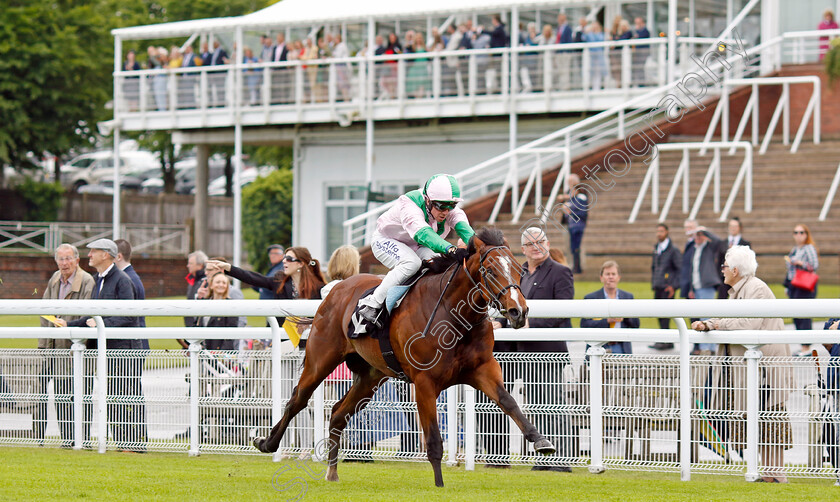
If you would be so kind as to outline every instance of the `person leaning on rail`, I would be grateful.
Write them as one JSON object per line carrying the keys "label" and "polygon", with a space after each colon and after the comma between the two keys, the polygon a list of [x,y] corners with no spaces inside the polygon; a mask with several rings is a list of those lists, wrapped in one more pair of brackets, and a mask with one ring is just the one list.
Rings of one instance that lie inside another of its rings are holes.
{"label": "person leaning on rail", "polygon": [[[787,483],[787,479],[782,469],[785,449],[790,449],[793,445],[791,426],[787,413],[786,402],[795,384],[791,366],[777,363],[764,365],[760,363],[760,410],[780,418],[761,421],[759,425],[759,451],[764,472],[759,482]],[[742,358],[748,350],[743,344],[718,344],[717,356],[734,356],[736,360],[726,365],[715,365],[710,388],[714,389],[708,408],[716,410],[746,411],[747,399],[747,383],[746,364]],[[748,247],[739,245],[728,249],[722,267],[725,283],[730,286],[729,299],[776,299],[768,285],[754,275],[758,265],[753,251]],[[757,330],[784,331],[784,324],[781,318],[712,318],[691,323],[693,329],[699,331],[722,330]],[[746,412],[740,417],[734,417],[725,424],[724,435],[735,445],[743,449],[746,439]],[[765,344],[760,349],[763,357],[790,357],[790,350],[788,344]]]}

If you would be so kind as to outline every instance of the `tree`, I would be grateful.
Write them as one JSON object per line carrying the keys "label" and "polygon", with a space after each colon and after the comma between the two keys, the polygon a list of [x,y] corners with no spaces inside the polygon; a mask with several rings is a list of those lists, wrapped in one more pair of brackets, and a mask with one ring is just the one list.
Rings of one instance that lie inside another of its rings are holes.
{"label": "tree", "polygon": [[265,249],[273,243],[280,243],[286,246],[291,244],[292,217],[293,179],[292,171],[288,169],[277,169],[264,178],[259,178],[243,189],[242,208],[243,239],[252,266],[257,270],[267,270],[269,263]]}
{"label": "tree", "polygon": [[109,115],[104,106],[109,97],[111,83],[109,54],[113,55],[109,32],[103,28],[105,20],[93,1],[10,0],[0,11],[0,54],[6,55],[0,59],[0,161],[21,169],[27,165],[26,155],[29,151],[40,157],[46,152],[61,156],[72,149],[92,142],[96,133],[94,124]]}

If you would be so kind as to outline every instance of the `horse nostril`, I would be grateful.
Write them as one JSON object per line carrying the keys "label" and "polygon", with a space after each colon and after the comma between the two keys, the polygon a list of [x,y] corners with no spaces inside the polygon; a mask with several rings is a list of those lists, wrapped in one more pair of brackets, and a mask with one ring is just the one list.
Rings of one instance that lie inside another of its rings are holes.
{"label": "horse nostril", "polygon": [[520,312],[519,310],[514,308],[515,309],[511,309],[508,311],[510,316],[515,319],[518,319],[520,316]]}

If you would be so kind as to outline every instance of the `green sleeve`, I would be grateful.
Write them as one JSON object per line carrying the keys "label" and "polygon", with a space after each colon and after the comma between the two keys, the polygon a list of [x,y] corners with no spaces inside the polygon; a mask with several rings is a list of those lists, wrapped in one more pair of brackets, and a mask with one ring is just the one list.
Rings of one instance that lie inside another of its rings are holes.
{"label": "green sleeve", "polygon": [[435,233],[431,227],[424,227],[415,234],[413,238],[418,244],[439,253],[445,253],[452,245]]}
{"label": "green sleeve", "polygon": [[474,236],[475,232],[472,228],[467,222],[462,221],[455,224],[454,228],[456,232],[461,239],[465,244],[468,244],[470,239]]}

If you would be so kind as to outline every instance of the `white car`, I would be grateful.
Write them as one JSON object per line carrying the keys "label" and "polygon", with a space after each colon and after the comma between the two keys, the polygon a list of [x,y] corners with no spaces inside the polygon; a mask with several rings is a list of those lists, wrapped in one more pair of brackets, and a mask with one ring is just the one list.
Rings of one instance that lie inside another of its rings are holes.
{"label": "white car", "polygon": [[[262,166],[258,168],[252,167],[243,169],[240,175],[240,186],[243,187],[254,181],[259,177],[268,175],[274,168],[269,166]],[[213,196],[225,196],[226,176],[220,176],[209,183],[208,188],[208,195]]]}
{"label": "white car", "polygon": [[[107,176],[113,176],[114,170],[113,151],[101,151],[83,155],[74,159],[61,168],[62,174],[62,183],[76,191],[83,185],[96,184],[103,178]],[[120,153],[120,173],[126,175],[155,168],[160,169],[160,163],[152,152],[144,151],[128,151]],[[65,171],[68,175],[65,182]]]}

